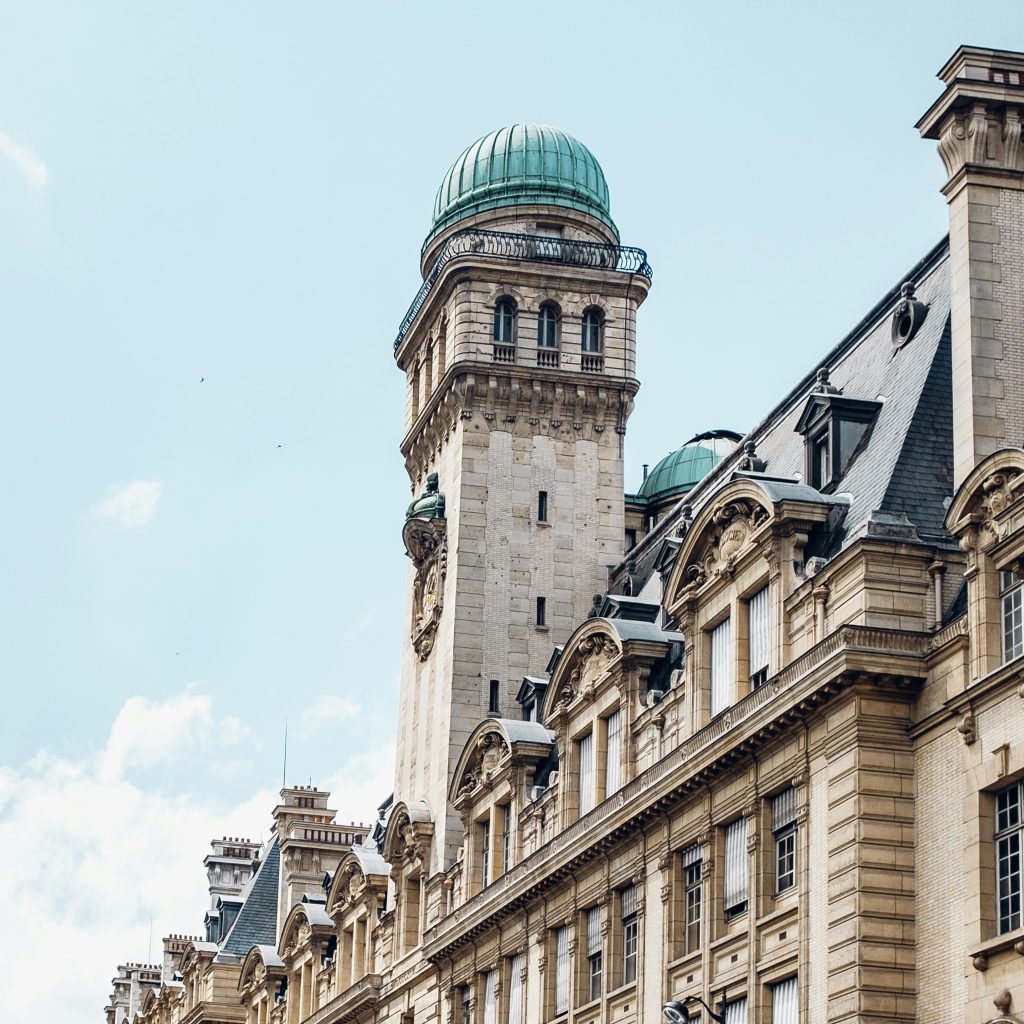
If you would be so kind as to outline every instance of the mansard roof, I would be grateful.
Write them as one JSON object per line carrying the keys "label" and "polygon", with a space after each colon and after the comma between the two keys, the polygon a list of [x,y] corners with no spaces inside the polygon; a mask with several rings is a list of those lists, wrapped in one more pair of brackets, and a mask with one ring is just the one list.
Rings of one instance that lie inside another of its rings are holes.
{"label": "mansard roof", "polygon": [[[832,548],[807,553],[832,555],[857,538],[902,524],[905,537],[930,543],[953,543],[943,524],[946,506],[952,495],[952,389],[948,239],[944,239],[901,279],[839,344],[832,349],[744,439],[754,442],[757,457],[766,462],[766,486],[783,487],[786,478],[796,487],[806,471],[805,441],[796,429],[821,369],[828,370],[830,383],[849,397],[880,402],[879,410],[863,446],[833,490],[849,501],[841,530],[830,538]],[[612,592],[634,592],[655,574],[663,540],[685,535],[695,514],[740,469],[746,454],[743,443],[717,465],[672,509],[614,571]],[[916,282],[916,298],[928,306],[923,323],[910,341],[898,348],[893,345],[892,322],[904,280]]]}
{"label": "mansard roof", "polygon": [[279,839],[274,837],[256,873],[243,891],[244,902],[222,946],[224,952],[245,956],[254,945],[274,945],[277,937],[277,907],[280,861]]}

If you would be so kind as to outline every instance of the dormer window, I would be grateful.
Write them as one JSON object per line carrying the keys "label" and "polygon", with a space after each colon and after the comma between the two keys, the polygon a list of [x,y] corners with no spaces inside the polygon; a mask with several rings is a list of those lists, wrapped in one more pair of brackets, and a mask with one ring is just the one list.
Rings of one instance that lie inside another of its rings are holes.
{"label": "dormer window", "polygon": [[881,404],[879,401],[845,396],[829,382],[829,371],[823,368],[818,371],[817,380],[795,429],[805,437],[805,481],[817,490],[824,491],[832,490],[845,474],[865,443]]}

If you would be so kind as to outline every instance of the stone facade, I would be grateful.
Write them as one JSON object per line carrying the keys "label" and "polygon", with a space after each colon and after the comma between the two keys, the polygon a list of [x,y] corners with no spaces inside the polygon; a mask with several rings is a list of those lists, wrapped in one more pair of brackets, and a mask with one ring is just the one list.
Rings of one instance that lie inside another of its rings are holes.
{"label": "stone facade", "polygon": [[593,1024],[649,1024],[668,1015],[733,1024],[1024,1021],[1024,782],[1024,453],[1023,160],[1019,145],[1024,55],[962,48],[942,71],[946,92],[920,122],[946,161],[952,230],[758,426],[624,554],[622,439],[635,394],[636,312],[652,281],[647,260],[621,248],[611,222],[563,206],[521,203],[477,213],[433,236],[423,250],[424,285],[402,327],[394,353],[408,385],[403,451],[413,493],[403,537],[411,562],[394,799],[382,803],[376,828],[343,842],[323,792],[283,790],[273,838],[242,897],[239,922],[253,923],[275,850],[283,859],[272,928],[242,951],[235,940],[186,942],[176,971],[143,999],[132,1024],[344,1024]]}

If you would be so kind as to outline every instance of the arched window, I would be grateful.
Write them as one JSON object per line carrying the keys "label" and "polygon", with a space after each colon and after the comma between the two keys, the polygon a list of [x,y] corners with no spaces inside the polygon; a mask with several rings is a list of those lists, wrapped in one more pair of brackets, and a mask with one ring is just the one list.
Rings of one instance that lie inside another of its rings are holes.
{"label": "arched window", "polygon": [[515,344],[515,331],[516,309],[512,300],[506,298],[498,301],[495,307],[493,338],[495,344],[511,345]]}
{"label": "arched window", "polygon": [[541,348],[555,348],[558,344],[558,310],[553,304],[545,303],[540,308],[538,315],[538,324],[537,345]]}
{"label": "arched window", "polygon": [[584,314],[582,324],[582,331],[581,348],[584,353],[597,354],[602,352],[604,319],[601,311],[595,308],[590,308]]}

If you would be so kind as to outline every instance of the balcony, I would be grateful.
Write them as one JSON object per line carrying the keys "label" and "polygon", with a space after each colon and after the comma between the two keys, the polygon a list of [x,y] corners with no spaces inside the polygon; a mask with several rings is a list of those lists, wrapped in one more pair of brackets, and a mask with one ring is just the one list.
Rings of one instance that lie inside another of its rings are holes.
{"label": "balcony", "polygon": [[581,370],[585,372],[603,372],[603,354],[599,353],[581,353]]}
{"label": "balcony", "polygon": [[394,351],[398,349],[447,265],[460,257],[473,257],[517,261],[535,261],[600,270],[609,270],[651,279],[653,274],[645,252],[639,248],[610,245],[574,239],[565,239],[480,229],[467,229],[451,235],[441,250],[401,323],[394,345]]}
{"label": "balcony", "polygon": [[513,345],[495,342],[493,345],[493,361],[497,363],[502,363],[513,364],[516,360],[516,347]]}
{"label": "balcony", "polygon": [[536,362],[539,367],[552,368],[558,368],[560,363],[560,354],[558,348],[545,347],[536,349]]}

